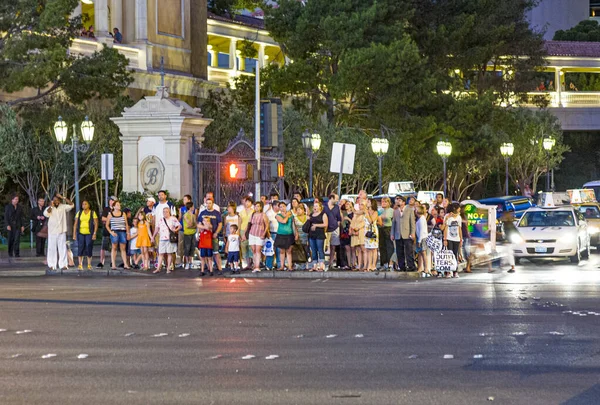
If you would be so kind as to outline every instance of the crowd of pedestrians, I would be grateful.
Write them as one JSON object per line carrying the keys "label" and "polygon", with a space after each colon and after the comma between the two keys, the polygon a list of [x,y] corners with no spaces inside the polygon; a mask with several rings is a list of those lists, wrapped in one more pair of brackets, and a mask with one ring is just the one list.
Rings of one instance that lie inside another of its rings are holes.
{"label": "crowd of pedestrians", "polygon": [[[435,234],[440,240],[440,246],[452,252],[457,262],[465,261],[470,272],[469,249],[469,233],[459,204],[451,203],[439,193],[433,205],[419,203],[414,197],[383,198],[379,203],[361,189],[355,201],[341,199],[334,192],[325,199],[315,198],[310,209],[296,193],[289,203],[281,201],[276,192],[255,202],[250,196],[243,197],[239,206],[232,200],[223,211],[215,202],[213,193],[207,193],[199,207],[195,207],[190,195],[183,196],[183,206],[175,207],[163,190],[157,194],[158,202],[152,197],[133,215],[114,195],[99,216],[85,200],[74,212],[73,237],[79,270],[83,270],[84,260],[88,270],[92,269],[93,250],[97,235],[101,236],[99,268],[103,268],[108,255],[111,269],[141,269],[146,271],[171,273],[177,268],[191,269],[198,267],[203,275],[221,274],[225,268],[236,274],[243,270],[259,272],[264,269],[284,271],[303,270],[320,272],[335,269],[368,272],[387,270],[419,272],[425,277],[437,276],[458,277],[456,270],[437,272],[435,265],[435,252],[428,246],[427,239]],[[68,255],[71,246],[67,241],[67,213],[75,208],[71,200],[56,194],[48,207],[41,198],[31,212],[33,230],[36,234],[36,254],[41,257],[47,240],[47,265],[51,271],[68,268],[70,261]],[[13,196],[5,211],[10,256],[19,256],[19,238],[24,229],[22,209],[17,196]],[[195,266],[194,257],[199,257],[200,266]],[[226,258],[225,264],[220,259],[223,252]]]}

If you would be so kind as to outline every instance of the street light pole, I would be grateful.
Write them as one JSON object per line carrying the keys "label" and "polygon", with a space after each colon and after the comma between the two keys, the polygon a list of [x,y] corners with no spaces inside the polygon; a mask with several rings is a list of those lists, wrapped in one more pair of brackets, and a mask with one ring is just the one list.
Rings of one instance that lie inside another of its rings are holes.
{"label": "street light pole", "polygon": [[438,154],[441,156],[443,163],[443,182],[444,196],[446,197],[448,196],[447,191],[447,164],[448,158],[451,154],[452,150],[452,145],[450,142],[441,140],[436,144]]}
{"label": "street light pole", "polygon": [[379,155],[377,156],[378,160],[378,166],[379,170],[378,183],[379,193],[380,195],[383,194],[382,177],[382,167],[383,155]]}
{"label": "street light pole", "polygon": [[383,137],[383,131],[381,138],[373,138],[371,142],[372,150],[376,155],[378,160],[378,184],[379,194],[381,195],[383,194],[382,175],[382,163],[384,155],[388,152],[389,146],[389,141]]}
{"label": "street light pole", "polygon": [[447,157],[442,157],[443,163],[443,185],[444,197],[447,198]]}
{"label": "street light pole", "polygon": [[314,158],[320,148],[321,143],[321,139],[320,134],[316,133],[312,133],[306,130],[302,135],[302,145],[309,158],[309,198],[313,198],[313,168]]}
{"label": "street light pole", "polygon": [[84,144],[79,144],[76,125],[73,123],[73,135],[70,145],[65,143],[68,133],[68,129],[65,122],[61,120],[63,118],[59,116],[58,120],[54,126],[54,130],[57,140],[61,145],[61,150],[65,153],[73,153],[74,171],[75,202],[77,209],[80,209],[79,182],[78,159],[78,152],[84,153],[88,151],[90,142],[92,141],[94,133],[94,125],[86,116],[81,125],[81,134],[85,142]]}
{"label": "street light pole", "polygon": [[312,149],[308,152],[309,156],[309,198],[312,198],[313,194],[313,162],[314,154],[312,150]]}
{"label": "street light pole", "polygon": [[549,154],[556,142],[554,138],[550,136],[544,136],[542,144],[546,154],[546,191],[547,191],[551,190],[550,181],[550,161]]}
{"label": "street light pole", "polygon": [[503,143],[500,147],[501,153],[505,160],[505,195],[509,195],[509,164],[510,158],[514,152],[514,145],[511,143]]}

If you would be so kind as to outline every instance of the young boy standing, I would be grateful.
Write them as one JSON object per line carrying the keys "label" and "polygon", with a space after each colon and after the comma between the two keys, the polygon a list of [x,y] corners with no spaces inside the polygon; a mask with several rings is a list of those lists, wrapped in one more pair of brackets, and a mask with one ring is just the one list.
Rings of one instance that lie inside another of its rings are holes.
{"label": "young boy standing", "polygon": [[204,217],[202,223],[198,223],[198,228],[200,232],[200,235],[198,247],[200,249],[201,265],[201,271],[200,275],[203,276],[205,275],[205,266],[209,268],[210,276],[214,276],[213,269],[213,251],[212,230],[212,226],[211,221],[209,217]]}
{"label": "young boy standing", "polygon": [[238,225],[234,224],[230,224],[230,232],[227,238],[227,242],[226,244],[225,251],[227,254],[227,266],[232,266],[232,274],[240,274],[239,263],[240,239],[238,231]]}

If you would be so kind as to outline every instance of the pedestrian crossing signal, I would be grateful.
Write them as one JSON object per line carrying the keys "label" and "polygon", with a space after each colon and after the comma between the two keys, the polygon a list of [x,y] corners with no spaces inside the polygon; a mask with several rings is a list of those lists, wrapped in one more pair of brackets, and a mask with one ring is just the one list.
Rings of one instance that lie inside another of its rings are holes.
{"label": "pedestrian crossing signal", "polygon": [[247,177],[247,165],[243,163],[230,163],[227,167],[227,172],[229,179],[233,180],[246,179]]}
{"label": "pedestrian crossing signal", "polygon": [[277,174],[280,178],[284,177],[284,165],[281,161],[277,166]]}

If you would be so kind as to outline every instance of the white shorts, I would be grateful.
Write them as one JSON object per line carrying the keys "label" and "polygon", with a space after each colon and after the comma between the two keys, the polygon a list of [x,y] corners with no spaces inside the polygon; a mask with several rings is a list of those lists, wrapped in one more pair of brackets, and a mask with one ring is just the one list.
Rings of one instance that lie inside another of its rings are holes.
{"label": "white shorts", "polygon": [[159,254],[172,254],[177,252],[177,244],[173,243],[169,241],[160,240],[159,247]]}
{"label": "white shorts", "polygon": [[258,237],[253,235],[249,235],[249,245],[252,246],[261,246],[261,248],[264,244],[264,239]]}

